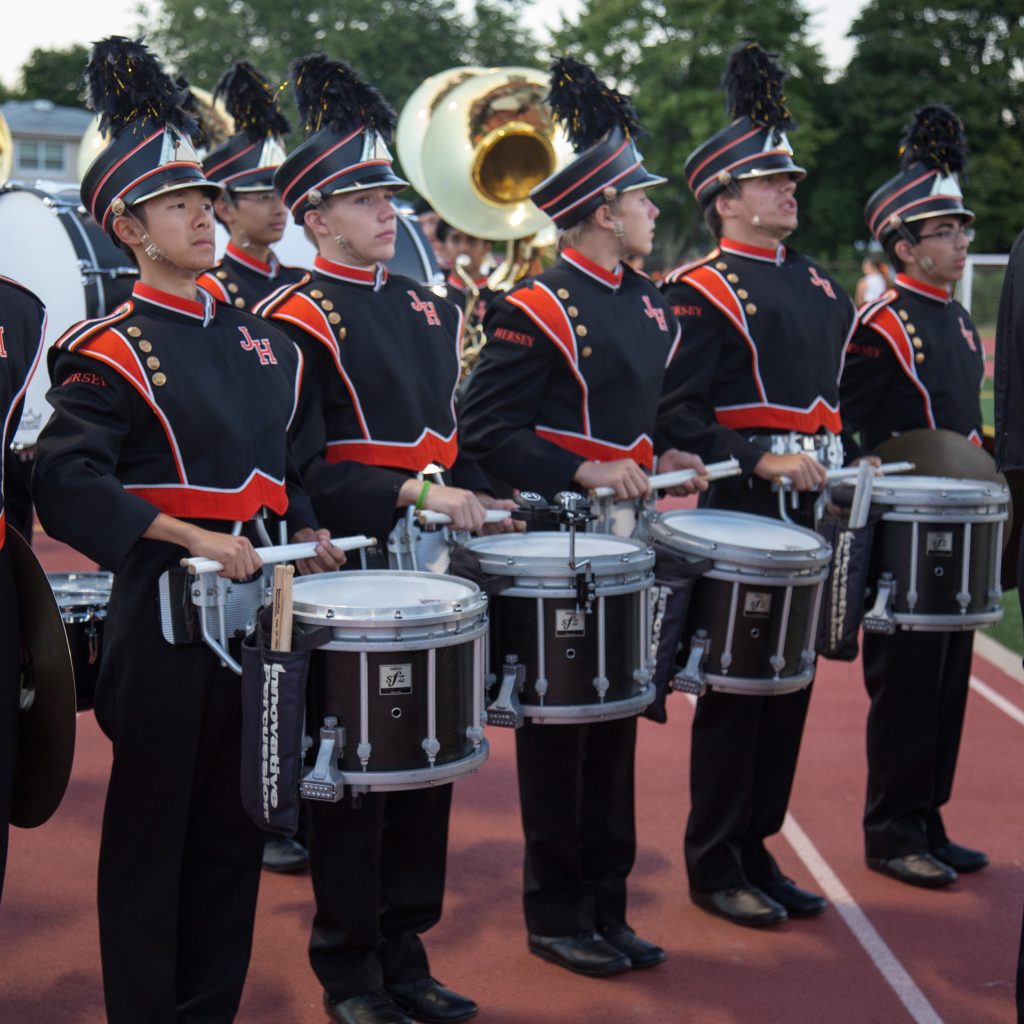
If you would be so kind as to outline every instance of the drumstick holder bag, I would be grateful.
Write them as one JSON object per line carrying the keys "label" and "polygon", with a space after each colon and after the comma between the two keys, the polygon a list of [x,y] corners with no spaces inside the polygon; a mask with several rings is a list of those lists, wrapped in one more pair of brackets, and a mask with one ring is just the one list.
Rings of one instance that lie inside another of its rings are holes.
{"label": "drumstick holder bag", "polygon": [[304,721],[306,686],[312,649],[322,640],[314,634],[305,637],[299,630],[293,634],[293,644],[299,649],[287,652],[269,650],[271,607],[266,607],[258,614],[256,630],[242,644],[242,716],[241,793],[244,809],[263,830],[286,836],[293,836],[298,826],[300,805],[299,787],[303,765]]}
{"label": "drumstick holder bag", "polygon": [[864,526],[850,527],[841,512],[830,505],[815,529],[831,545],[834,554],[828,577],[824,584],[818,621],[815,648],[820,656],[833,660],[852,661],[857,657],[859,650],[859,631],[863,617],[871,564],[872,541],[878,516],[873,512]]}

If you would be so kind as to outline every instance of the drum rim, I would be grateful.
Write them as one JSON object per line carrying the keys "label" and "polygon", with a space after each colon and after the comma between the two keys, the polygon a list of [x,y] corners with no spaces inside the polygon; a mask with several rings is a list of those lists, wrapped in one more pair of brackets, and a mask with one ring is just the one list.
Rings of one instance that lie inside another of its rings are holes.
{"label": "drum rim", "polygon": [[[293,590],[293,615],[296,621],[308,624],[350,627],[360,625],[370,629],[404,630],[439,623],[454,623],[478,617],[486,610],[487,598],[476,583],[464,578],[447,574],[407,570],[374,569],[370,570],[351,570],[306,576],[295,580]],[[463,587],[466,592],[464,597],[454,600],[443,600],[427,605],[389,605],[385,607],[342,606],[316,602],[304,603],[300,598],[301,590],[317,583],[333,580],[367,579],[373,577],[396,577],[445,582]]]}
{"label": "drum rim", "polygon": [[[716,567],[721,564],[753,568],[798,569],[802,570],[827,566],[831,561],[833,552],[828,542],[813,530],[770,517],[724,509],[677,509],[655,513],[648,521],[648,530],[653,538],[675,553],[700,558],[709,558]],[[701,542],[700,538],[694,538],[692,549],[678,543],[685,536],[671,529],[665,521],[683,516],[693,518],[702,513],[711,513],[733,519],[740,525],[751,520],[764,521],[813,539],[816,543],[815,548],[795,550],[766,548],[719,542]]]}
{"label": "drum rim", "polygon": [[[576,576],[563,558],[550,556],[520,555],[510,564],[511,553],[480,550],[489,542],[500,541],[505,544],[514,544],[520,537],[530,537],[526,535],[514,535],[470,538],[462,545],[478,557],[481,570],[489,575],[495,576],[574,580]],[[628,552],[600,555],[584,555],[595,577],[620,576],[627,573],[647,570],[654,566],[655,554],[648,543],[632,538],[624,538],[601,534],[580,534],[576,538],[601,538],[629,548]],[[547,533],[555,531],[535,531],[534,535]]]}
{"label": "drum rim", "polygon": [[[1009,486],[997,482],[969,478],[915,475],[903,477],[894,476],[875,481],[872,490],[871,503],[893,508],[914,507],[972,507],[1008,504]],[[834,490],[851,490],[856,481],[842,480],[833,485]],[[959,488],[957,492],[943,493],[943,485],[970,485]]]}

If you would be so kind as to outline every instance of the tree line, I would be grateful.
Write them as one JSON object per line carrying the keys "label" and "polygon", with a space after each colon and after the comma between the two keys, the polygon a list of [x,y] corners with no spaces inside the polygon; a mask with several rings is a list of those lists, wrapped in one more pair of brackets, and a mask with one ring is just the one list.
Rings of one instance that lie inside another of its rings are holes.
{"label": "tree line", "polygon": [[[569,53],[588,61],[632,97],[649,134],[640,144],[648,165],[671,178],[654,196],[662,209],[658,236],[663,264],[704,249],[709,241],[681,173],[686,154],[727,120],[719,84],[729,50],[747,38],[781,54],[790,75],[786,90],[798,129],[790,135],[798,160],[810,173],[800,188],[801,225],[793,244],[822,259],[850,258],[869,241],[861,211],[870,192],[897,170],[901,132],[916,107],[936,101],[952,105],[964,122],[971,150],[964,197],[978,216],[975,251],[1006,252],[1024,222],[1024,190],[1019,186],[1024,158],[1024,8],[998,0],[870,0],[850,28],[855,46],[851,62],[838,76],[830,76],[826,56],[810,39],[810,13],[800,0],[583,0],[578,13],[559,24],[550,43],[542,45],[523,23],[528,0],[476,0],[468,12],[454,0],[178,0],[165,0],[138,28],[172,68],[209,90],[234,60],[246,58],[283,83],[291,57],[319,49],[346,60],[379,87],[397,109],[426,76],[459,64],[544,66],[552,53]],[[22,70],[21,95],[74,103],[87,50],[79,46],[66,51],[35,50]]]}

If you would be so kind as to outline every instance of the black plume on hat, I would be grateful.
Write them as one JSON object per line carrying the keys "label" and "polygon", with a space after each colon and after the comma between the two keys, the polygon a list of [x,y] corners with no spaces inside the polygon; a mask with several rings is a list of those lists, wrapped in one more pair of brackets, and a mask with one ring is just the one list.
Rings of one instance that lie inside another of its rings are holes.
{"label": "black plume on hat", "polygon": [[215,89],[214,99],[223,96],[226,109],[234,120],[236,132],[244,133],[251,141],[258,142],[270,136],[282,136],[291,131],[291,125],[279,108],[277,91],[265,77],[249,62],[240,61],[222,76]]}
{"label": "black plume on hat", "polygon": [[89,107],[99,115],[99,132],[113,134],[136,121],[149,120],[170,125],[192,140],[199,131],[195,119],[181,108],[183,93],[140,39],[135,41],[122,36],[111,36],[94,44],[84,76],[86,98]]}
{"label": "black plume on hat", "polygon": [[944,175],[959,174],[965,170],[968,149],[962,122],[950,108],[944,105],[933,105],[921,108],[915,112],[913,121],[908,126],[900,148],[901,168],[907,169],[916,163],[940,172]]}
{"label": "black plume on hat", "polygon": [[316,53],[296,59],[291,65],[290,74],[294,84],[296,103],[307,134],[327,128],[344,133],[364,126],[390,143],[397,123],[397,115],[378,90],[361,79],[346,62],[329,59],[325,54]]}
{"label": "black plume on hat", "polygon": [[780,131],[796,128],[781,89],[787,73],[773,60],[779,55],[766,52],[757,44],[752,42],[741,45],[732,52],[722,83],[727,95],[727,112],[733,117],[747,117],[753,124]]}
{"label": "black plume on hat", "polygon": [[190,83],[185,75],[178,75],[174,80],[175,85],[179,91],[181,109],[195,120],[197,127],[197,131],[192,141],[199,147],[205,147],[209,145],[209,134],[208,127],[205,122],[199,101],[191,89]]}
{"label": "black plume on hat", "polygon": [[627,138],[634,138],[642,133],[636,110],[626,97],[600,80],[591,67],[570,57],[558,57],[550,65],[551,85],[547,101],[556,119],[564,128],[575,151],[581,152],[596,144],[615,128],[619,128]]}

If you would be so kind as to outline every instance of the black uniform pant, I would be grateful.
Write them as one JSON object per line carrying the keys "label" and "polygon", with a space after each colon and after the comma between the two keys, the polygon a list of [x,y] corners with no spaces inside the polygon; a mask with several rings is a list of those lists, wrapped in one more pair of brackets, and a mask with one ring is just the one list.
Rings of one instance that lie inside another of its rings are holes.
{"label": "black uniform pant", "polygon": [[6,547],[0,548],[0,899],[2,895],[8,848],[8,836],[11,806],[15,739],[19,699],[19,645],[18,607],[8,551]]}
{"label": "black uniform pant", "polygon": [[863,645],[864,678],[871,702],[867,725],[868,782],[864,822],[866,856],[873,858],[890,858],[931,851],[947,840],[939,810],[950,798],[958,753],[968,690],[973,642],[973,632],[898,632],[891,636],[865,635]]}
{"label": "black uniform pant", "polygon": [[449,814],[452,796],[451,783],[429,788],[353,796],[348,792],[339,803],[308,802],[308,831],[311,875],[317,905],[310,944],[310,962],[325,991],[333,1000],[342,1000],[397,983],[428,979],[430,974],[426,952],[419,936],[440,921],[445,882]]}
{"label": "black uniform pant", "polygon": [[[710,691],[698,699],[692,732],[690,770],[691,809],[684,836],[684,856],[691,890],[704,892],[769,883],[782,875],[763,841],[781,829],[789,802],[811,691],[809,687],[790,694],[763,697]],[[712,487],[702,505],[778,518],[778,498],[765,482],[750,477],[740,486]],[[800,509],[789,512],[795,521],[810,525],[813,497],[801,497]]]}
{"label": "black uniform pant", "polygon": [[113,743],[113,762],[102,826],[98,895],[101,952],[106,1006],[109,1024],[216,1024],[233,1021],[239,1003],[250,954],[261,860],[262,834],[242,809],[239,789],[241,709],[239,680],[203,645],[171,647],[160,635],[155,577],[136,585],[122,576],[115,582],[106,623],[104,660],[94,702],[97,721]]}
{"label": "black uniform pant", "polygon": [[635,860],[634,768],[636,717],[568,725],[526,724],[516,732],[517,760],[521,812],[525,838],[524,909],[528,932],[546,936],[575,935],[625,926],[626,922],[626,880]]}

